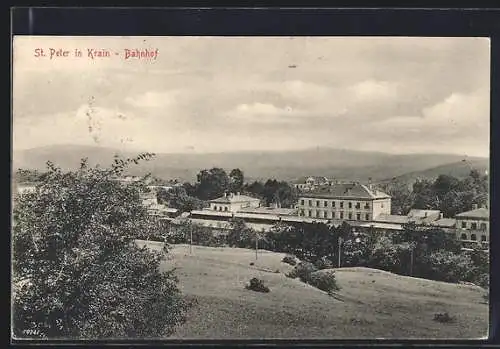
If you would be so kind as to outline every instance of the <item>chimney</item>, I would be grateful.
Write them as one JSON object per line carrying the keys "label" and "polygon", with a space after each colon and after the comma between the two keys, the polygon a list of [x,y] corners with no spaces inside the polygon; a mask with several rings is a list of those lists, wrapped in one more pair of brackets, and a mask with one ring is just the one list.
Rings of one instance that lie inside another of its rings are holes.
{"label": "chimney", "polygon": [[478,204],[472,204],[472,210],[474,210],[478,209]]}
{"label": "chimney", "polygon": [[224,193],[224,197],[227,197],[227,193],[225,191]]}
{"label": "chimney", "polygon": [[443,219],[444,215],[443,217],[443,213],[440,213],[439,215],[439,219]]}
{"label": "chimney", "polygon": [[426,210],[424,213],[424,217],[426,218],[428,214],[428,213]]}

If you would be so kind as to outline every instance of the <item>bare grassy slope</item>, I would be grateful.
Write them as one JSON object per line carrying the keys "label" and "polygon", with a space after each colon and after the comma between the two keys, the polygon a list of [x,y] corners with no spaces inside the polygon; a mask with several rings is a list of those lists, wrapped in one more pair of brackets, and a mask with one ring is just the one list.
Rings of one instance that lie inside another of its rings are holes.
{"label": "bare grassy slope", "polygon": [[[293,267],[281,262],[283,254],[261,251],[256,262],[255,251],[245,249],[194,247],[193,255],[189,256],[189,246],[179,245],[173,248],[169,261],[165,262],[165,268],[176,267],[182,290],[188,296],[196,299],[199,304],[191,309],[187,323],[180,327],[175,334],[175,338],[286,338],[478,338],[487,336],[488,316],[488,307],[483,301],[481,289],[471,286],[449,284],[395,275],[390,273],[366,268],[343,268],[337,271],[338,282],[342,288],[333,299],[323,292],[301,282],[287,278],[284,274]],[[253,277],[262,278],[272,291],[266,294],[245,290],[244,285]],[[441,324],[432,320],[435,312],[447,312],[456,317],[456,323]],[[255,266],[250,266],[249,262],[255,262]]]}

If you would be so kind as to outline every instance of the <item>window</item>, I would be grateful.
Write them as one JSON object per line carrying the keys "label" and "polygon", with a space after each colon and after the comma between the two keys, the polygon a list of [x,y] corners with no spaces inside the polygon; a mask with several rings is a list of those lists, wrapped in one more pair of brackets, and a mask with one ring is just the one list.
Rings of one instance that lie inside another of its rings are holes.
{"label": "window", "polygon": [[312,206],[312,200],[309,200],[309,206]]}
{"label": "window", "polygon": [[369,214],[366,214],[365,217],[366,220],[369,220],[370,218]]}
{"label": "window", "polygon": [[364,207],[365,209],[369,209],[370,208],[369,203],[365,203]]}
{"label": "window", "polygon": [[328,216],[328,212],[326,211],[324,211],[324,218],[327,218]]}
{"label": "window", "polygon": [[302,207],[304,204],[304,200],[302,198],[301,203]]}
{"label": "window", "polygon": [[316,211],[316,218],[319,218],[320,216],[320,211]]}
{"label": "window", "polygon": [[361,220],[361,214],[359,213],[356,214],[356,219],[359,220]]}
{"label": "window", "polygon": [[300,210],[300,216],[304,216],[305,214],[304,215],[304,210]]}
{"label": "window", "polygon": [[348,219],[351,220],[352,218],[352,213],[348,213]]}
{"label": "window", "polygon": [[462,235],[461,233],[461,240],[467,240],[467,236],[464,232]]}
{"label": "window", "polygon": [[222,211],[222,207],[219,207],[219,211]]}
{"label": "window", "polygon": [[343,219],[344,217],[344,216],[343,212],[340,212],[340,219]]}
{"label": "window", "polygon": [[225,206],[224,211],[228,211],[228,207],[226,207]]}
{"label": "window", "polygon": [[318,201],[320,200],[316,201],[316,207],[319,207],[320,205],[320,201]]}
{"label": "window", "polygon": [[472,241],[476,241],[477,239],[476,234],[471,234],[471,239]]}
{"label": "window", "polygon": [[381,206],[381,208],[384,208],[384,203],[382,201]]}
{"label": "window", "polygon": [[481,235],[481,241],[484,242],[486,241],[486,235]]}
{"label": "window", "polygon": [[328,207],[328,201],[324,201],[324,207]]}
{"label": "window", "polygon": [[477,223],[476,222],[472,222],[471,224],[471,228],[472,230],[476,230],[477,228]]}
{"label": "window", "polygon": [[361,207],[361,205],[358,201],[358,204],[357,202],[355,208],[358,209],[362,208]]}
{"label": "window", "polygon": [[310,209],[308,212],[308,216],[311,217],[312,217],[312,212]]}
{"label": "window", "polygon": [[481,223],[480,226],[481,230],[485,231],[487,228],[487,227],[486,223]]}
{"label": "window", "polygon": [[217,206],[215,204],[214,209],[215,210],[217,210]]}
{"label": "window", "polygon": [[335,201],[332,201],[332,208],[335,208]]}
{"label": "window", "polygon": [[352,208],[352,204],[350,201],[348,204],[348,208],[351,209]]}
{"label": "window", "polygon": [[461,222],[461,227],[464,228],[468,227],[467,226],[466,222],[464,221]]}

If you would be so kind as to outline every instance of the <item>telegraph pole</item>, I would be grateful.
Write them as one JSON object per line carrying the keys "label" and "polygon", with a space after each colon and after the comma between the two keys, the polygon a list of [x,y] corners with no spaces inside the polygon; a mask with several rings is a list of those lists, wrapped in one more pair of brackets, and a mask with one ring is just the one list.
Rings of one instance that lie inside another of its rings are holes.
{"label": "telegraph pole", "polygon": [[192,227],[190,227],[190,256],[192,253],[192,248],[193,240],[193,236]]}
{"label": "telegraph pole", "polygon": [[414,247],[412,244],[411,248],[410,253],[411,251],[410,258],[410,276],[414,275],[413,274],[414,255]]}
{"label": "telegraph pole", "polygon": [[255,235],[255,242],[256,240],[255,247],[255,255],[257,261],[258,258],[258,234],[256,230]]}
{"label": "telegraph pole", "polygon": [[338,268],[342,267],[341,266],[341,247],[342,239],[340,235],[338,238]]}

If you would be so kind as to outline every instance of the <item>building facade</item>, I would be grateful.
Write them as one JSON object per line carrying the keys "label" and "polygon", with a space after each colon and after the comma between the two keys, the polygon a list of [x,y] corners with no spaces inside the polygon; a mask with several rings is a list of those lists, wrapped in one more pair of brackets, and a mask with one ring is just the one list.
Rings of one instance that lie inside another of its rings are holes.
{"label": "building facade", "polygon": [[329,179],[325,177],[319,176],[310,176],[308,177],[304,177],[300,178],[292,183],[293,187],[302,191],[309,191],[324,185],[329,185],[330,183]]}
{"label": "building facade", "polygon": [[329,185],[310,192],[304,193],[300,196],[297,207],[299,216],[332,220],[363,221],[370,221],[382,214],[390,214],[391,210],[391,197],[387,194],[362,184],[356,182],[354,183],[342,183]]}
{"label": "building facade", "polygon": [[455,216],[456,220],[456,229],[457,239],[458,239],[467,246],[476,243],[480,243],[488,246],[490,240],[489,231],[489,210],[486,208],[478,208],[475,205],[472,210],[460,213]]}
{"label": "building facade", "polygon": [[228,193],[230,194],[225,193],[223,197],[215,199],[209,201],[210,206],[209,209],[213,211],[231,212],[235,212],[239,211],[243,209],[256,208],[260,207],[260,200],[246,195],[242,195],[239,193]]}

